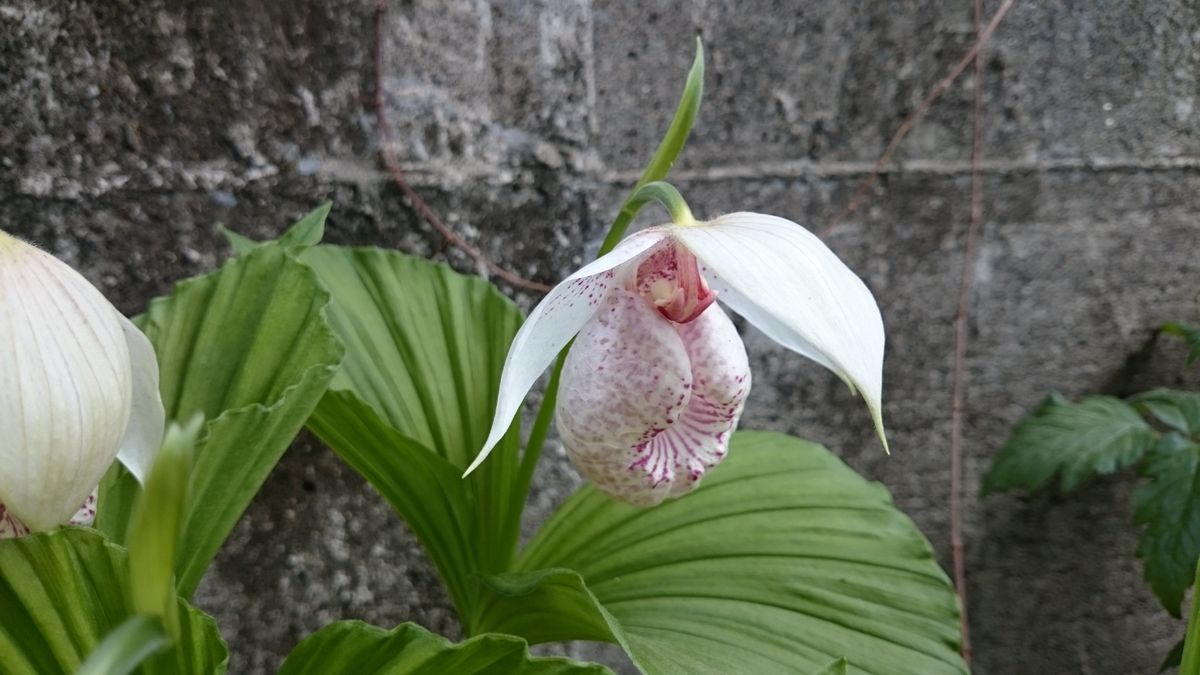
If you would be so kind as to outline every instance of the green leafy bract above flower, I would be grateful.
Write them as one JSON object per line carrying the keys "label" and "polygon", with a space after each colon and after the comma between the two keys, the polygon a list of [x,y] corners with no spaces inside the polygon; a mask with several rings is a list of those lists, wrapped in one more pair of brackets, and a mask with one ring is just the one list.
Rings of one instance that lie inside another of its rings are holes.
{"label": "green leafy bract above flower", "polygon": [[1119,399],[1107,396],[1087,397],[1075,405],[1058,395],[1050,395],[1033,414],[1020,422],[996,457],[983,482],[984,492],[995,492],[1019,487],[1032,491],[1045,486],[1056,473],[1061,473],[1062,490],[1070,492],[1091,474],[1108,474],[1136,463],[1155,440],[1154,432],[1133,407]]}

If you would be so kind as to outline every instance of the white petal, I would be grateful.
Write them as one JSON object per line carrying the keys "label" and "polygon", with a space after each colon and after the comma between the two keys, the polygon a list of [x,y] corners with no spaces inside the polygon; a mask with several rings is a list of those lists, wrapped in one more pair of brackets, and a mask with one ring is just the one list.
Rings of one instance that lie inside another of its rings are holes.
{"label": "white petal", "polygon": [[571,460],[594,485],[613,497],[642,507],[659,503],[669,495],[676,480],[677,453],[654,443],[684,415],[691,394],[692,376],[687,350],[673,323],[664,318],[647,300],[619,287],[609,296],[592,319],[586,323],[572,346],[563,370],[556,408],[556,424]]}
{"label": "white petal", "polygon": [[865,284],[816,236],[796,223],[773,216],[751,213],[733,213],[696,226],[674,228],[674,234],[702,261],[703,273],[722,302],[747,319],[775,341],[829,368],[864,397],[881,440],[887,448],[880,412],[884,331],[877,303]]}
{"label": "white petal", "polygon": [[139,482],[144,483],[162,442],[165,424],[165,413],[159,390],[159,371],[155,351],[148,339],[136,326],[122,315],[117,314],[128,346],[132,374],[132,398],[129,424],[116,456]]}
{"label": "white petal", "polygon": [[641,257],[670,234],[666,227],[645,229],[625,239],[612,251],[582,268],[554,287],[534,309],[519,330],[509,349],[501,379],[493,424],[483,448],[463,475],[471,473],[487,456],[507,431],[529,390],[558,354],[595,312],[597,306],[614,286],[617,280],[616,268]]}
{"label": "white petal", "polygon": [[128,422],[132,389],[128,349],[115,309],[82,276],[52,256],[0,233],[0,428],[6,436],[0,444],[0,500],[6,510],[34,531],[49,529],[67,521],[96,486],[114,458]]}

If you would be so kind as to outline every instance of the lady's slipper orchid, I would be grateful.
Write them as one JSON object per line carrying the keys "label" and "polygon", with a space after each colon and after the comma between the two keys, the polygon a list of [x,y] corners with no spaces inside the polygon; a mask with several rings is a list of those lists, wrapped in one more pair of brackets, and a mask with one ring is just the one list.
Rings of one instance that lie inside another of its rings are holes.
{"label": "lady's slipper orchid", "polygon": [[565,279],[535,308],[512,342],[501,379],[496,412],[490,435],[468,473],[478,466],[508,429],[527,392],[564,346],[578,334],[563,368],[556,419],[565,446],[576,465],[596,486],[615,497],[637,505],[652,505],[695,488],[702,474],[723,458],[751,383],[746,356],[736,329],[713,299],[718,299],[782,345],[827,367],[864,397],[881,440],[886,445],[880,411],[884,330],[876,302],[864,283],[814,234],[787,219],[752,213],[732,213],[707,222],[695,222],[684,206],[672,224],[648,228],[625,239],[613,250]]}
{"label": "lady's slipper orchid", "polygon": [[0,445],[0,538],[53,528],[63,523],[90,524],[95,515],[95,488],[116,457],[140,480],[144,480],[163,436],[164,412],[158,389],[158,370],[154,350],[147,338],[78,273],[52,256],[0,231],[0,426],[7,438]]}

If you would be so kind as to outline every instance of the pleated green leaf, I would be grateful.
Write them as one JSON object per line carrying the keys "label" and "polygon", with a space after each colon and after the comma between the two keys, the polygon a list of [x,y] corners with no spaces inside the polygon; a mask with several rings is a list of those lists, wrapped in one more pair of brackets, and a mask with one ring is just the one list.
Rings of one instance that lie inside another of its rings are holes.
{"label": "pleated green leaf", "polygon": [[[219,271],[178,284],[171,296],[154,301],[139,323],[156,348],[161,372],[160,386],[169,421],[183,422],[199,412],[208,421],[197,450],[191,482],[191,500],[176,567],[177,590],[189,598],[217,550],[322,396],[341,359],[342,349],[325,318],[329,297],[311,270],[297,261],[284,246],[262,246],[226,263]],[[125,538],[131,495],[138,487],[118,466],[102,484],[97,526],[119,542]]]}
{"label": "pleated green leaf", "polygon": [[947,578],[937,565],[925,539],[879,485],[866,482],[822,447],[776,433],[740,432],[734,436],[730,455],[693,494],[651,509],[640,509],[613,501],[588,486],[573,497],[549,520],[518,561],[519,573],[492,578],[477,629],[525,636],[532,642],[569,639],[610,639],[620,643],[645,673],[816,673],[845,655],[851,673],[932,675],[967,672],[958,654],[958,603]]}
{"label": "pleated green leaf", "polygon": [[523,320],[518,309],[489,283],[420,259],[390,251],[319,246],[306,251],[300,259],[313,268],[332,295],[329,320],[346,348],[346,360],[316,412],[311,427],[331,447],[367,478],[413,528],[442,574],[468,628],[477,572],[503,572],[515,553],[521,506],[511,499],[518,482],[518,440],[515,426],[496,449],[496,457],[464,481],[460,475],[481,446],[490,428],[498,384],[508,346]]}
{"label": "pleated green leaf", "polygon": [[226,238],[235,254],[242,255],[260,247],[275,244],[287,249],[299,251],[319,244],[324,235],[325,223],[332,207],[332,202],[326,202],[291,226],[282,236],[275,240],[258,242],[221,226],[220,231]]}
{"label": "pleated green leaf", "polygon": [[563,658],[536,658],[529,655],[525,641],[511,636],[482,635],[456,645],[412,623],[402,624],[390,632],[361,622],[344,621],[328,625],[301,642],[284,663],[279,675],[326,675],[330,673],[352,673],[356,675],[567,675],[599,675],[612,672],[600,665],[582,663]]}
{"label": "pleated green leaf", "polygon": [[[127,553],[97,532],[78,528],[68,528],[0,542],[0,671],[8,675],[70,675],[76,671],[103,639],[134,616]],[[148,658],[137,672],[149,675],[206,675],[225,672],[227,649],[210,618],[179,599],[180,639],[177,645]]]}

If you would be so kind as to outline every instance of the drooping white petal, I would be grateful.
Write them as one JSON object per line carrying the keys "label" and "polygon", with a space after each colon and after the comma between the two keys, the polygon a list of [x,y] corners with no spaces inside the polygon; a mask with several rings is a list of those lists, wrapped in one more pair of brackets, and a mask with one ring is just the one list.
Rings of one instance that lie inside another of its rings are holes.
{"label": "drooping white petal", "polygon": [[6,436],[0,444],[0,501],[8,512],[34,531],[48,529],[67,521],[96,486],[114,458],[128,423],[132,385],[128,347],[115,308],[79,274],[48,254],[0,233],[0,428]]}
{"label": "drooping white petal", "polygon": [[695,226],[674,228],[674,234],[702,261],[702,273],[723,302],[747,319],[775,341],[829,368],[864,397],[885,450],[887,446],[880,411],[884,330],[877,303],[867,287],[818,237],[795,223],[773,216],[751,213],[734,213]]}
{"label": "drooping white petal", "polygon": [[595,312],[598,305],[618,282],[617,267],[640,258],[670,234],[666,228],[649,228],[626,238],[613,251],[585,266],[554,287],[534,309],[521,327],[510,346],[500,382],[495,414],[489,435],[483,447],[464,475],[471,473],[484,460],[506,432],[529,390],[558,354]]}
{"label": "drooping white petal", "polygon": [[165,413],[159,390],[159,371],[155,351],[148,339],[131,321],[118,314],[130,356],[132,383],[132,396],[130,418],[126,433],[118,451],[117,457],[139,482],[144,483],[162,442],[165,424]]}
{"label": "drooping white petal", "polygon": [[614,497],[642,507],[657,504],[667,497],[676,478],[675,456],[650,445],[684,415],[691,392],[692,374],[686,348],[673,323],[664,318],[646,299],[619,287],[609,295],[593,318],[586,323],[570,350],[561,376],[555,422],[571,460],[595,486]]}

